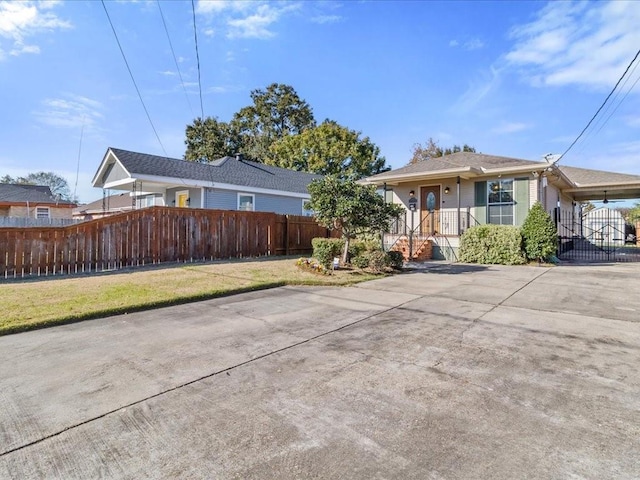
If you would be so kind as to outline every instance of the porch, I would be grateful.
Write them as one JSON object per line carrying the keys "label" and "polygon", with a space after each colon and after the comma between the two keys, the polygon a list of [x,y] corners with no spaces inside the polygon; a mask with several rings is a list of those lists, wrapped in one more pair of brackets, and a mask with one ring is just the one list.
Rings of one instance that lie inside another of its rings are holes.
{"label": "porch", "polygon": [[386,251],[394,250],[402,252],[406,261],[415,260],[422,261],[434,259],[439,260],[457,261],[460,236],[470,227],[480,224],[472,214],[472,208],[468,207],[464,209],[435,209],[429,212],[411,211],[405,211],[401,217],[393,221],[388,232],[383,233],[383,246]]}

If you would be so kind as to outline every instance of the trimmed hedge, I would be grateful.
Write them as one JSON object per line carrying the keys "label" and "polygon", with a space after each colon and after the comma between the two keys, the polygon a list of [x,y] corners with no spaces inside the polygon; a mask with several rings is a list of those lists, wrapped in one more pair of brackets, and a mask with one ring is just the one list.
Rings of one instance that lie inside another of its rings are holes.
{"label": "trimmed hedge", "polygon": [[515,265],[526,263],[526,258],[522,249],[523,241],[522,235],[519,227],[487,224],[471,227],[464,232],[460,240],[459,258],[461,262],[471,263]]}

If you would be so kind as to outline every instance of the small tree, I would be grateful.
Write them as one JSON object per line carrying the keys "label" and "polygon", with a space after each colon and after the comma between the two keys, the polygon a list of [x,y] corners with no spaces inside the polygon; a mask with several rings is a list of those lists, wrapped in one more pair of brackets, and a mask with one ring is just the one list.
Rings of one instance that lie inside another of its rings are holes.
{"label": "small tree", "polygon": [[398,205],[387,204],[381,196],[377,194],[375,186],[368,186],[359,184],[352,180],[341,180],[336,176],[327,176],[311,183],[309,189],[311,196],[308,208],[314,211],[318,223],[327,228],[340,231],[345,242],[342,258],[343,264],[348,262],[350,241],[360,235],[367,233],[377,233],[388,229],[392,219],[396,218],[402,213],[402,207]]}
{"label": "small tree", "polygon": [[534,260],[543,261],[556,253],[557,249],[557,229],[550,215],[544,209],[540,203],[536,202],[532,207],[529,212],[522,227],[522,232],[525,254],[529,260]]}

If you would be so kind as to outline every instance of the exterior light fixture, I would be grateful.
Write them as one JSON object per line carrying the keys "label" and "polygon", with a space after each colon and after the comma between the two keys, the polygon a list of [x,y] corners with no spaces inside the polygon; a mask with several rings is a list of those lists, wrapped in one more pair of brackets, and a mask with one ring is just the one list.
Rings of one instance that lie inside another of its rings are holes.
{"label": "exterior light fixture", "polygon": [[450,190],[451,189],[447,186],[446,188],[445,186],[444,192],[445,194],[449,194]]}

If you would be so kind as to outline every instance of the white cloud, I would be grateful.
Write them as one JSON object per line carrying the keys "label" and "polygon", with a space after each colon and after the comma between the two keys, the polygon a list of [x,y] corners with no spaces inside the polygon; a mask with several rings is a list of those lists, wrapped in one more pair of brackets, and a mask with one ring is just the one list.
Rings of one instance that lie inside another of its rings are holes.
{"label": "white cloud", "polygon": [[165,70],[167,71],[163,71],[159,72],[161,75],[166,76],[176,76],[178,75],[177,72],[170,70]]}
{"label": "white cloud", "polygon": [[324,24],[337,23],[343,21],[344,19],[342,16],[338,15],[318,15],[313,17],[312,16],[311,21],[314,23],[320,24]]}
{"label": "white cloud", "polygon": [[42,109],[33,113],[37,120],[46,125],[61,128],[79,128],[83,127],[88,128],[94,127],[103,116],[100,110],[104,107],[101,103],[86,97],[72,94],[64,94],[62,98],[53,98],[45,99],[42,103]]}
{"label": "white cloud", "polygon": [[484,42],[478,38],[472,38],[461,43],[458,39],[454,39],[449,42],[449,46],[453,48],[460,47],[464,49],[469,51],[481,49],[485,46]]}
{"label": "white cloud", "polygon": [[71,28],[71,23],[58,17],[50,11],[60,2],[54,1],[39,2],[29,1],[0,1],[0,37],[6,39],[6,43],[10,45],[8,49],[0,47],[0,60],[6,57],[7,49],[10,55],[16,56],[25,53],[40,53],[40,48],[36,45],[26,43],[26,39],[45,32]]}
{"label": "white cloud", "polygon": [[217,14],[226,11],[235,11],[240,12],[245,11],[251,8],[251,1],[227,0],[199,0],[196,9],[198,13],[205,14]]}
{"label": "white cloud", "polygon": [[[200,0],[197,7],[197,12],[205,17],[208,24],[203,31],[205,35],[212,36],[223,30],[228,38],[247,38],[268,39],[275,35],[273,28],[283,15],[299,9],[301,4],[294,2],[239,1],[225,0]],[[215,22],[216,24],[213,28],[210,24]]]}
{"label": "white cloud", "polygon": [[479,104],[485,97],[498,88],[502,80],[501,74],[501,70],[492,66],[486,71],[480,72],[477,78],[472,80],[466,92],[457,100],[453,106],[453,111],[459,110],[465,112],[471,110]]}
{"label": "white cloud", "polygon": [[534,22],[514,28],[510,34],[517,43],[505,56],[507,63],[522,68],[521,72],[535,86],[557,85],[579,85],[595,88],[611,88],[622,74],[635,53],[640,43],[640,1],[619,1],[609,2],[552,2],[542,9]]}
{"label": "white cloud", "polygon": [[531,125],[525,123],[515,122],[508,122],[500,125],[492,129],[492,132],[498,134],[506,134],[519,132],[531,128]]}

